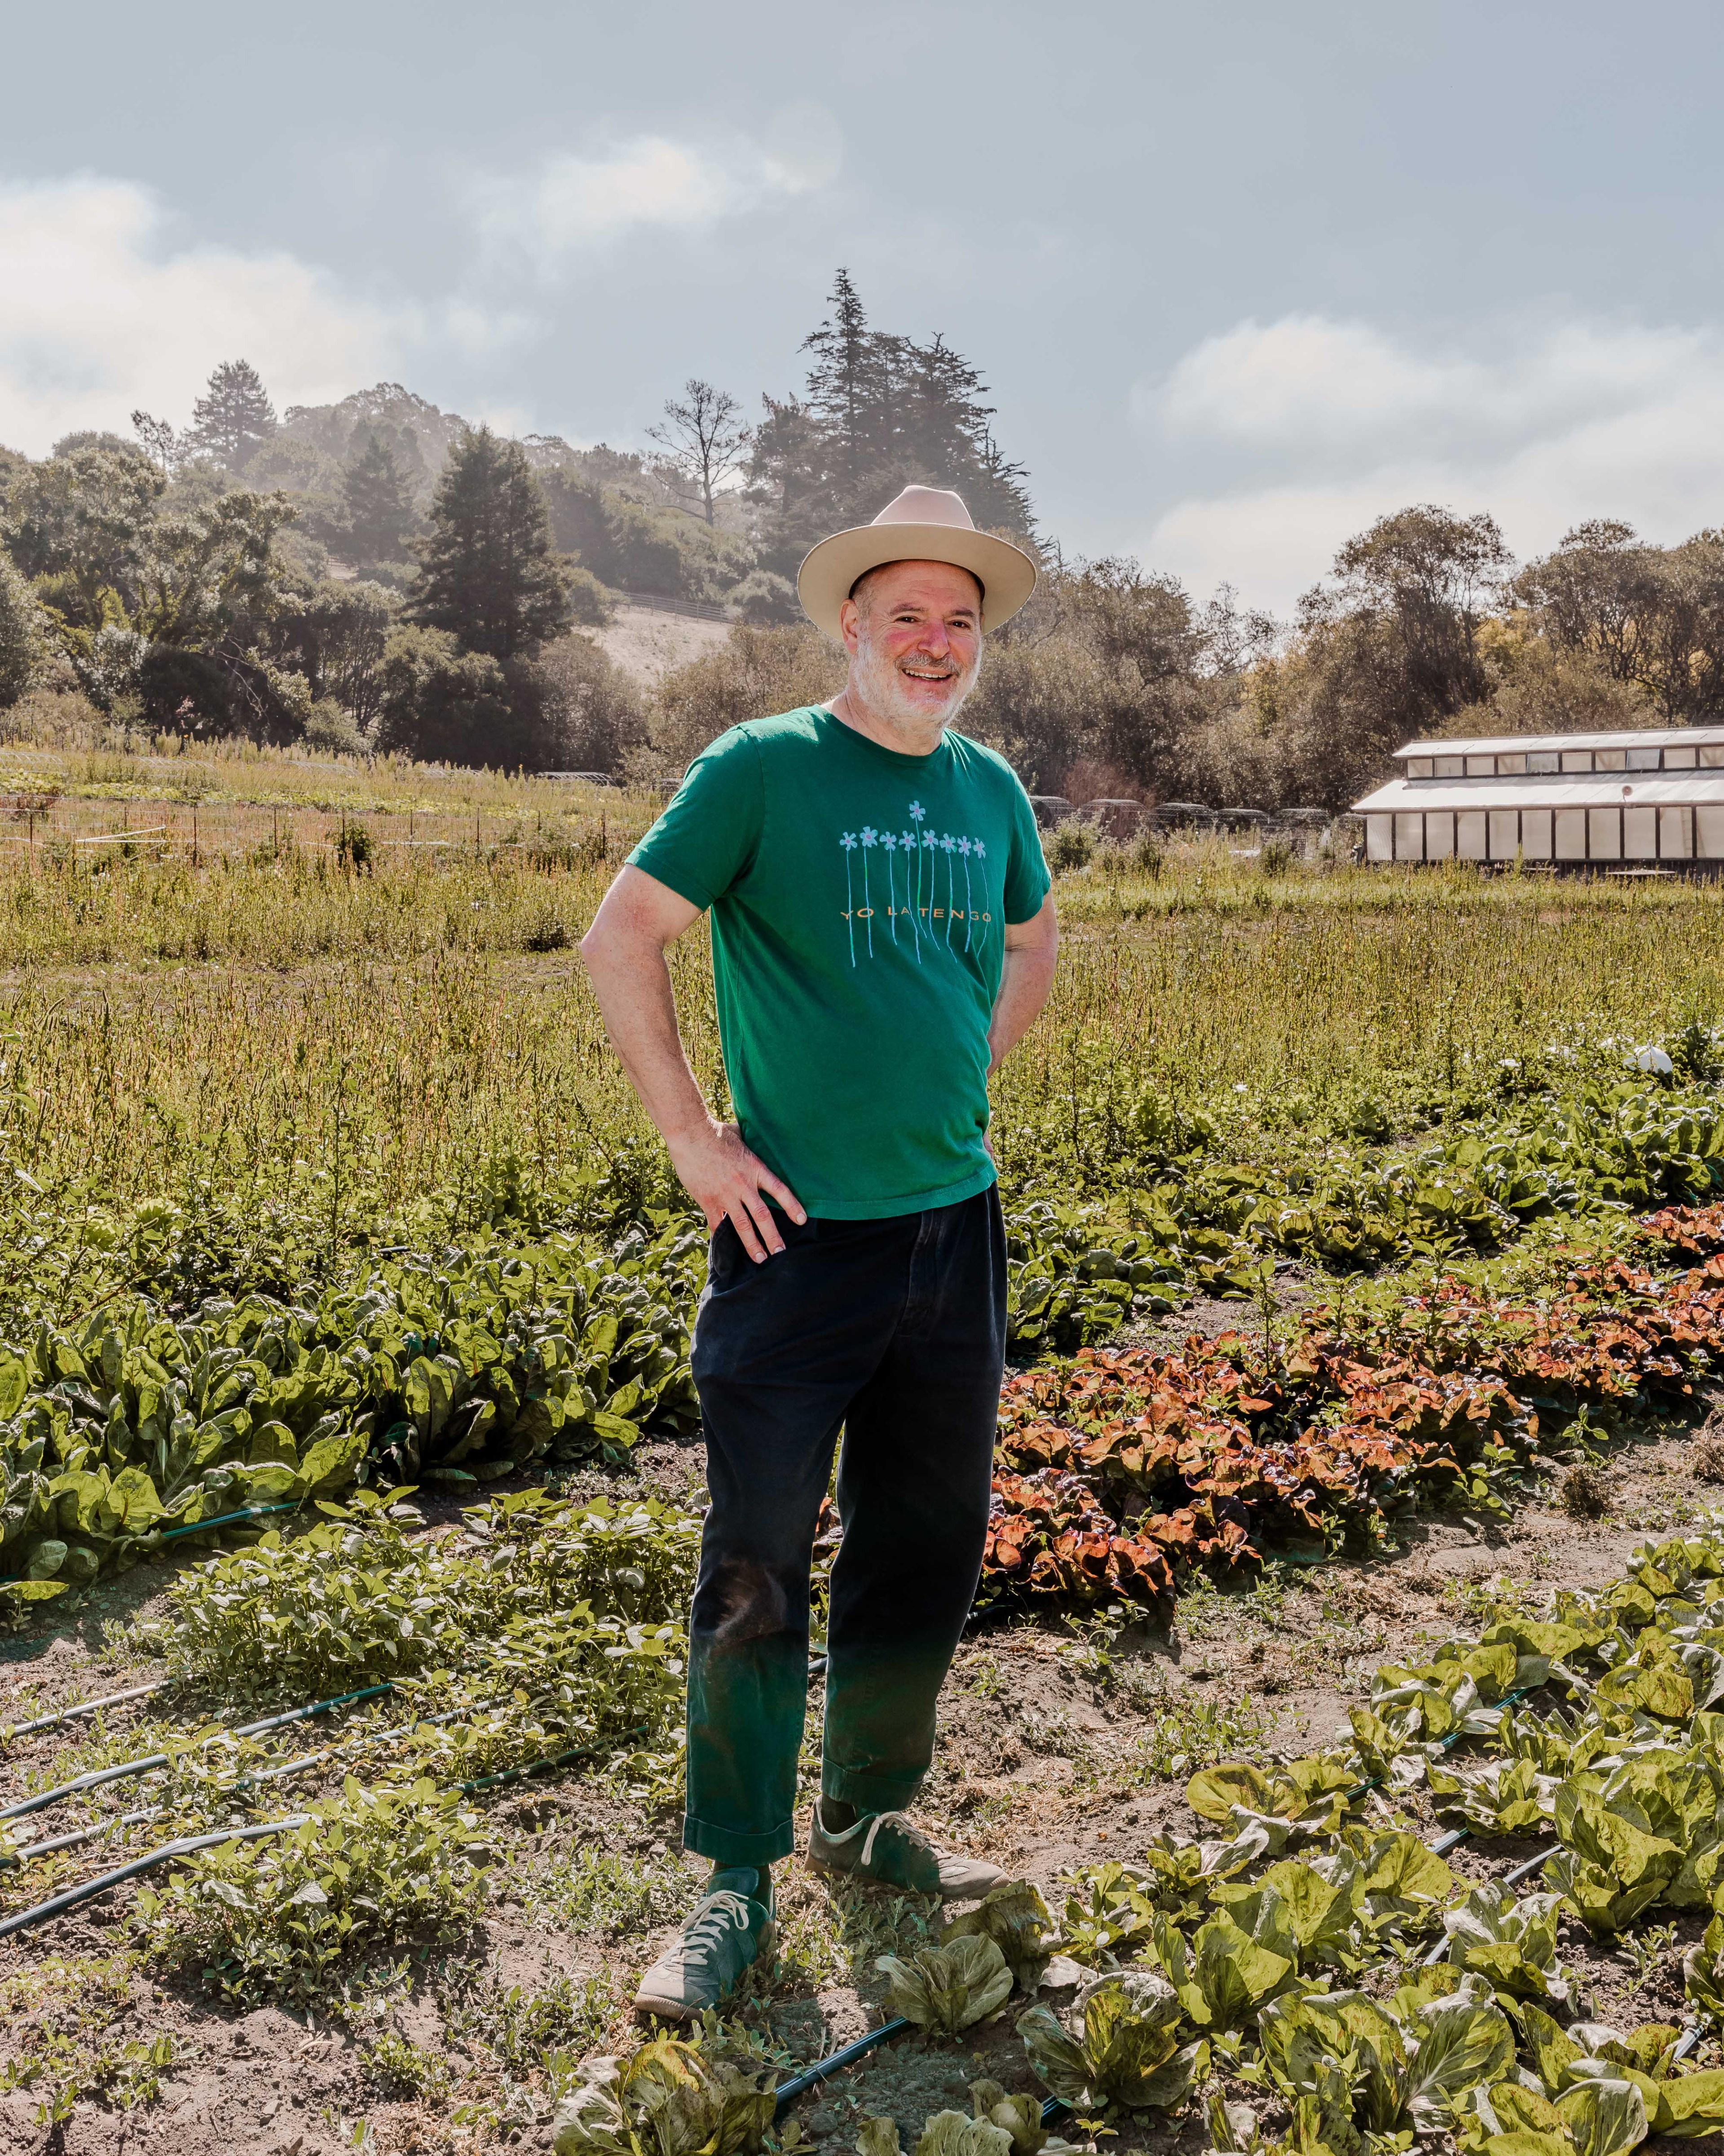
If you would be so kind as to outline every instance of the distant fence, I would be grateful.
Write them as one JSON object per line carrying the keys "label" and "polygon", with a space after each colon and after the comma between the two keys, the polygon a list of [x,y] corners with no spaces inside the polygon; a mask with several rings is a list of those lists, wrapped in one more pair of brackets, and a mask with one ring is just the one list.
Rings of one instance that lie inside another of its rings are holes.
{"label": "distant fence", "polygon": [[667,612],[693,618],[728,624],[732,617],[723,606],[678,598],[623,590],[615,590],[614,596],[622,602],[650,609]]}

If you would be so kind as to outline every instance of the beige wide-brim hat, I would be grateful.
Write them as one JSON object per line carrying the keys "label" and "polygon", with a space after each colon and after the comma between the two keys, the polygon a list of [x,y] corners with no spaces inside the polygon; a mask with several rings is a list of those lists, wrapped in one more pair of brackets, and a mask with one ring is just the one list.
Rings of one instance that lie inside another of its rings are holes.
{"label": "beige wide-brim hat", "polygon": [[805,611],[818,627],[840,641],[839,610],[859,578],[875,567],[899,561],[926,560],[952,564],[972,572],[983,588],[983,628],[996,631],[1028,602],[1037,582],[1037,566],[1021,548],[975,527],[962,499],[953,491],[909,485],[868,525],[844,531],[818,543],[805,557],[798,573],[798,592]]}

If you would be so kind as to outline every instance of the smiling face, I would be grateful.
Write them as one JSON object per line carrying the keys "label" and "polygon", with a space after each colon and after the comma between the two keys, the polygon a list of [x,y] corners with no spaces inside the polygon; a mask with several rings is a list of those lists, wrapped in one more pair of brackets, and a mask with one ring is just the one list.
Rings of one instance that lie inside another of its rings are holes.
{"label": "smiling face", "polygon": [[851,659],[849,695],[887,727],[919,737],[936,732],[952,721],[977,677],[983,633],[981,588],[973,575],[952,565],[923,560],[887,564],[864,578],[841,610],[840,628]]}

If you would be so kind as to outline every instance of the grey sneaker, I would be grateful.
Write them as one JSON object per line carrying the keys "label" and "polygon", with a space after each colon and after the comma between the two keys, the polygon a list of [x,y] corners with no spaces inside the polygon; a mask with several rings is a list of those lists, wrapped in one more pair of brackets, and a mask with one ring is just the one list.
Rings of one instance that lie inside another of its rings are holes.
{"label": "grey sneaker", "polygon": [[900,1890],[936,1895],[946,1902],[982,1898],[1008,1876],[998,1867],[980,1860],[936,1849],[903,1813],[894,1811],[865,1816],[849,1828],[835,1833],[824,1829],[817,1802],[808,1856],[814,1869],[852,1876]]}
{"label": "grey sneaker", "polygon": [[776,1931],[768,1885],[766,1901],[723,1887],[704,1896],[679,1934],[643,1976],[633,2002],[635,2012],[675,2021],[692,2020],[727,1996],[745,1969],[771,1948]]}

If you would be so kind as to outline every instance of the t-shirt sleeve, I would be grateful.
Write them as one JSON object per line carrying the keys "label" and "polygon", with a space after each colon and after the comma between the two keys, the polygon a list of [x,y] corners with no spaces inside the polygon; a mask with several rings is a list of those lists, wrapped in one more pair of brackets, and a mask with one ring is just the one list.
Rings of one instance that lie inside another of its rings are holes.
{"label": "t-shirt sleeve", "polygon": [[1004,919],[1013,926],[1031,920],[1039,911],[1052,884],[1044,860],[1034,810],[1022,784],[1012,775],[1012,831],[1003,896]]}
{"label": "t-shirt sleeve", "polygon": [[757,854],[763,827],[764,791],[758,747],[752,737],[735,728],[712,742],[690,765],[675,795],[627,860],[706,911],[747,870]]}

